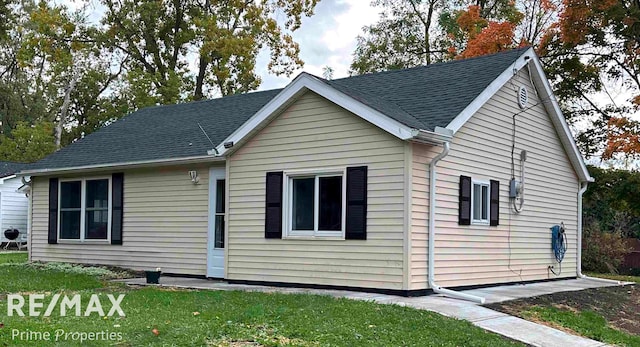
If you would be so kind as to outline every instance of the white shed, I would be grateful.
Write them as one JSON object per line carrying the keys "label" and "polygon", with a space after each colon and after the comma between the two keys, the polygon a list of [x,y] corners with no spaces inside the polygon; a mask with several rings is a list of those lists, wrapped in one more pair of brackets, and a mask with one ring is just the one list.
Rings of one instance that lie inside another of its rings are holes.
{"label": "white shed", "polygon": [[0,243],[5,243],[8,241],[4,235],[4,231],[11,228],[20,230],[22,243],[27,241],[28,222],[28,199],[23,191],[19,191],[23,184],[21,178],[14,174],[25,167],[27,165],[7,162],[0,162]]}

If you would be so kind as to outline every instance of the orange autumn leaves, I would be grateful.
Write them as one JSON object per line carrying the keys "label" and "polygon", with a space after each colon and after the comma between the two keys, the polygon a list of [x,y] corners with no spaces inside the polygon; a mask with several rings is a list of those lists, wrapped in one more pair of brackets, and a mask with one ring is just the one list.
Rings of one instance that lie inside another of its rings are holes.
{"label": "orange autumn leaves", "polygon": [[640,156],[640,122],[631,120],[624,117],[613,117],[608,120],[607,141],[607,145],[601,157],[606,160],[613,158],[616,153],[623,153],[628,157],[636,157]]}
{"label": "orange autumn leaves", "polygon": [[449,50],[449,53],[461,59],[485,55],[499,52],[515,47],[515,31],[518,24],[522,17],[518,15],[510,21],[502,21],[502,22],[487,20],[481,16],[481,7],[476,5],[470,5],[466,11],[461,11],[456,21],[462,31],[464,32],[468,39],[466,47],[462,53],[456,54],[455,50]]}

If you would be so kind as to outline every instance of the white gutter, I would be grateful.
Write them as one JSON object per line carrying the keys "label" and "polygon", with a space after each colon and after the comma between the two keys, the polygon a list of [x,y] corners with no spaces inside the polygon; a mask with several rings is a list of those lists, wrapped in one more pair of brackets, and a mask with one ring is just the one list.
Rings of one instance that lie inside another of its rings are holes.
{"label": "white gutter", "polygon": [[583,229],[582,212],[583,205],[582,201],[584,192],[586,191],[588,186],[588,181],[581,184],[578,194],[578,209],[577,242],[577,277],[579,278],[597,281],[609,283],[614,283],[619,285],[623,282],[614,280],[599,278],[592,277],[582,274],[581,266],[582,248],[582,233]]}
{"label": "white gutter", "polygon": [[38,176],[73,173],[97,171],[152,167],[162,165],[171,166],[215,162],[224,162],[226,158],[222,157],[209,155],[200,156],[176,158],[141,161],[123,162],[119,163],[82,166],[71,167],[56,169],[26,170],[18,173],[16,175],[22,177],[27,176]]}
{"label": "white gutter", "polygon": [[442,143],[444,148],[442,152],[432,160],[430,164],[429,207],[429,213],[428,230],[429,234],[428,241],[428,282],[429,286],[434,292],[451,297],[475,302],[483,304],[485,303],[485,298],[458,292],[441,287],[435,282],[435,221],[436,199],[436,183],[437,179],[436,174],[436,167],[438,162],[448,154],[450,147],[450,143],[446,141]]}

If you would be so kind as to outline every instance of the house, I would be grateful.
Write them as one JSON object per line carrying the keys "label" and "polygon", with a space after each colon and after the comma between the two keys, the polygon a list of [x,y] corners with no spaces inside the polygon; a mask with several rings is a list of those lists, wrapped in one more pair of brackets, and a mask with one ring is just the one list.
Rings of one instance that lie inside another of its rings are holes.
{"label": "house", "polygon": [[[328,81],[303,72],[283,89],[249,93],[210,100],[141,109],[47,157],[21,174],[30,175],[32,220],[30,260],[105,264],[136,269],[162,269],[165,273],[223,278],[231,282],[361,289],[415,295],[455,287],[576,277],[579,273],[580,196],[591,179],[533,50],[527,48],[476,58]],[[559,265],[551,248],[551,226],[564,224],[567,253]]]}
{"label": "house", "polygon": [[19,191],[23,184],[22,179],[16,176],[16,173],[27,168],[28,164],[0,161],[0,244],[7,246],[8,239],[4,236],[4,231],[8,229],[17,229],[20,233],[19,240],[25,243],[27,239],[28,223],[28,200],[24,192]]}

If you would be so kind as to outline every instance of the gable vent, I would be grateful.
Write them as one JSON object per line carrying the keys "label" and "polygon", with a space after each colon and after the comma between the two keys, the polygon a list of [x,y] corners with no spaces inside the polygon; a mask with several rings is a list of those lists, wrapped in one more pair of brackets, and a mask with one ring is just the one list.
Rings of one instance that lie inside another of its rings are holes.
{"label": "gable vent", "polygon": [[528,92],[525,86],[520,86],[520,88],[518,94],[518,102],[519,106],[521,109],[525,109],[527,105],[528,101]]}

